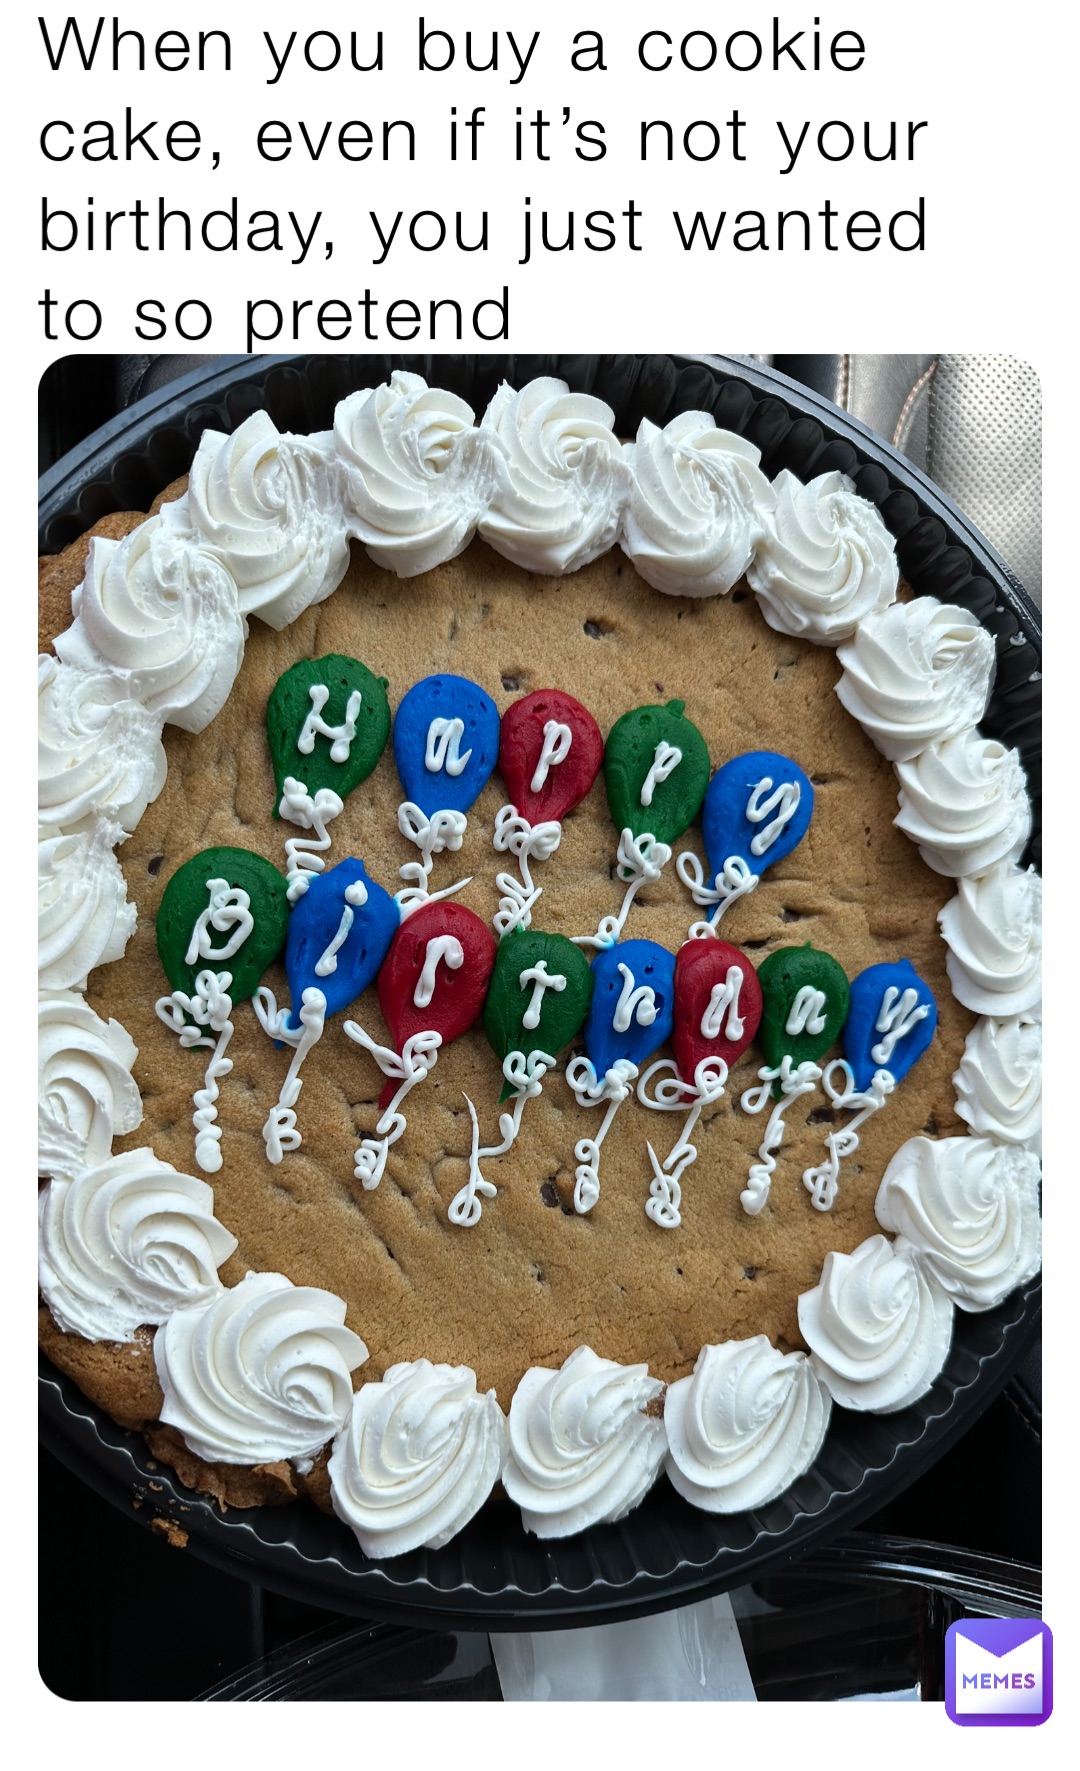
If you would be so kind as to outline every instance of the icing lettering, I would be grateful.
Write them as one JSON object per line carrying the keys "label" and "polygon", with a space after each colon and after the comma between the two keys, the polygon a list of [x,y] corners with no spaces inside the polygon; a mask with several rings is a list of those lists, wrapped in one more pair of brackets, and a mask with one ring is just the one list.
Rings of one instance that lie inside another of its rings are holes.
{"label": "icing lettering", "polygon": [[649,1027],[657,1018],[657,1010],[654,992],[651,987],[644,985],[636,988],[633,973],[624,962],[619,962],[618,969],[624,980],[613,1018],[613,1028],[619,1032],[627,1032],[635,1019],[641,1027]]}
{"label": "icing lettering", "polygon": [[805,984],[799,990],[792,1004],[785,1026],[785,1032],[790,1035],[808,1034],[815,1036],[823,1032],[826,1026],[825,1010],[826,998],[825,992]]}
{"label": "icing lettering", "polygon": [[913,1030],[915,1026],[929,1014],[929,1006],[925,1004],[918,1006],[918,992],[912,988],[905,989],[902,996],[895,986],[890,985],[886,989],[874,1029],[886,1036],[871,1048],[870,1056],[875,1063],[883,1065],[888,1062],[897,1043]]}
{"label": "icing lettering", "polygon": [[662,739],[655,747],[654,760],[642,786],[640,794],[640,804],[644,809],[651,806],[656,787],[666,780],[681,763],[683,756],[682,749]]}
{"label": "icing lettering", "polygon": [[308,690],[312,705],[297,741],[297,749],[304,755],[312,754],[317,733],[331,740],[330,757],[333,762],[340,764],[348,761],[362,702],[362,693],[355,689],[349,694],[344,721],[337,727],[328,726],[321,717],[322,710],[329,698],[330,690],[325,684],[312,684]]}
{"label": "icing lettering", "polygon": [[337,932],[314,966],[315,975],[322,978],[331,975],[337,970],[337,953],[347,938],[354,920],[354,908],[359,908],[367,903],[368,893],[362,881],[358,880],[344,890],[345,903]]}
{"label": "icing lettering", "polygon": [[550,719],[544,724],[544,739],[540,757],[530,783],[530,790],[535,793],[540,791],[546,783],[550,769],[562,763],[570,752],[572,741],[572,734],[569,725]]}
{"label": "icing lettering", "polygon": [[428,940],[424,966],[414,991],[413,1000],[416,1007],[425,1008],[431,1003],[435,987],[437,966],[442,959],[449,970],[458,970],[464,964],[464,953],[460,942],[453,936],[441,935]]}
{"label": "icing lettering", "polygon": [[466,767],[472,754],[471,748],[461,755],[458,749],[465,730],[463,719],[458,718],[447,719],[440,717],[432,720],[428,728],[425,752],[425,768],[432,773],[444,772],[451,777],[459,777]]}
{"label": "icing lettering", "polygon": [[720,1034],[726,1012],[727,1019],[725,1039],[736,1040],[742,1037],[744,1030],[744,1023],[738,1012],[740,995],[744,979],[743,971],[738,967],[733,966],[728,969],[725,979],[713,985],[709,1002],[702,1017],[700,1028],[702,1036],[707,1039],[714,1039]]}
{"label": "icing lettering", "polygon": [[530,1031],[535,1030],[539,1024],[545,991],[552,988],[558,994],[566,990],[567,980],[564,974],[548,974],[546,960],[540,959],[535,966],[523,970],[519,976],[519,985],[523,990],[531,983],[533,987],[529,1004],[522,1018],[522,1026]]}
{"label": "icing lettering", "polygon": [[[194,965],[201,958],[217,961],[231,958],[245,942],[253,930],[254,920],[251,914],[249,894],[241,888],[231,886],[224,878],[214,878],[206,882],[211,901],[196,921],[185,957],[185,964]],[[234,930],[224,945],[214,948],[210,930],[224,934],[230,929]]]}
{"label": "icing lettering", "polygon": [[[771,777],[765,777],[756,784],[747,804],[746,815],[749,822],[757,824],[762,822],[775,812],[777,816],[752,838],[750,848],[753,855],[758,858],[771,847],[799,808],[801,797],[801,790],[798,781],[783,783],[770,793],[773,786]],[[770,795],[764,801],[760,797],[763,793]]]}

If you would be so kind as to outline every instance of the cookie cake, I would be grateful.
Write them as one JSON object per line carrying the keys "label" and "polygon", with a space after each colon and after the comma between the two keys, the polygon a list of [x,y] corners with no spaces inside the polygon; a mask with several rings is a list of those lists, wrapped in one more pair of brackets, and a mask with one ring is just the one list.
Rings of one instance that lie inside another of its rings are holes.
{"label": "cookie cake", "polygon": [[532,1533],[557,1537],[625,1516],[658,1479],[710,1513],[757,1508],[785,1490],[818,1456],[834,1408],[892,1412],[927,1394],[946,1361],[956,1311],[990,1310],[1039,1268],[1040,880],[1020,862],[1032,821],[1018,755],[978,732],[995,666],[993,640],[963,609],[909,592],[879,512],[839,473],[766,476],[756,448],[696,410],[621,442],[603,403],[547,378],[499,391],[480,420],[461,399],[403,373],[340,402],[331,433],[280,434],[264,412],[203,438],[189,474],[144,515],[114,516],[44,566],[39,708],[40,1264],[42,1342],[51,1359],[193,1486],[238,1506],[312,1497],[381,1558],[449,1541],[501,1482]]}

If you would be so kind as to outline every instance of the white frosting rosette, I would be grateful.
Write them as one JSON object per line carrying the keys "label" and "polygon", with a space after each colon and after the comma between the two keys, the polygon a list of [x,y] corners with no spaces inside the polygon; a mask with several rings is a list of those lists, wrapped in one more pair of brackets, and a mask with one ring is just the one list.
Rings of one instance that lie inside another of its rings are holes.
{"label": "white frosting rosette", "polygon": [[801,1353],[782,1354],[762,1334],[749,1339],[702,1347],[692,1375],[668,1386],[663,1414],[669,1444],[666,1471],[677,1491],[699,1508],[718,1514],[760,1507],[778,1496],[810,1466],[821,1447],[831,1414],[831,1399],[809,1359]]}
{"label": "white frosting rosette", "polygon": [[982,873],[1002,859],[1017,860],[1031,833],[1032,817],[1025,776],[1018,753],[972,729],[930,745],[915,758],[896,763],[900,811],[894,822],[918,847],[925,862],[936,872],[955,878]]}
{"label": "white frosting rosette", "polygon": [[349,549],[329,434],[298,436],[280,432],[264,410],[253,414],[230,435],[211,430],[204,432],[190,472],[188,491],[175,510],[184,511],[194,530],[221,561],[238,586],[239,606],[244,615],[254,614],[279,631],[310,606],[326,599],[343,579],[349,563]]}
{"label": "white frosting rosette", "polygon": [[975,1313],[991,1309],[1038,1271],[1041,1258],[1038,1159],[1031,1151],[980,1137],[958,1137],[936,1140],[916,1136],[903,1145],[890,1160],[880,1185],[874,1209],[880,1224],[898,1235],[897,1249],[909,1248],[959,1309]]}
{"label": "white frosting rosette", "polygon": [[611,427],[615,416],[609,407],[592,396],[571,393],[564,381],[539,377],[517,393],[504,382],[495,394],[483,418],[481,432],[496,445],[503,467],[478,531],[499,553],[534,573],[567,573],[589,563],[616,543],[629,490],[630,473]]}
{"label": "white frosting rosette", "polygon": [[38,699],[38,825],[67,832],[100,815],[131,833],[149,804],[160,792],[166,777],[166,757],[161,741],[162,720],[139,701],[120,694],[111,673],[105,669],[86,671],[68,666],[49,654],[39,656]]}
{"label": "white frosting rosette", "polygon": [[176,1310],[154,1338],[155,1362],[165,1398],[161,1420],[179,1429],[191,1451],[210,1462],[254,1465],[313,1456],[345,1424],[352,1402],[351,1372],[369,1356],[364,1341],[345,1326],[346,1303],[326,1290],[296,1286],[277,1273],[249,1273],[241,1283],[195,1308]]}
{"label": "white frosting rosette", "polygon": [[928,1391],[944,1366],[951,1342],[953,1313],[950,1297],[908,1248],[893,1245],[884,1235],[874,1235],[849,1254],[831,1252],[825,1257],[819,1285],[798,1298],[799,1328],[811,1351],[814,1368],[836,1403],[854,1410],[875,1413],[894,1412],[916,1401]]}
{"label": "white frosting rosette", "polygon": [[62,835],[46,833],[38,843],[38,990],[53,991],[85,988],[89,972],[95,967],[121,957],[136,926],[136,907],[127,901],[127,885],[113,847],[125,834],[119,827],[101,819],[88,830]]}
{"label": "white frosting rosette", "polygon": [[67,990],[40,998],[38,1014],[38,1173],[69,1180],[77,1170],[103,1163],[110,1155],[113,1137],[135,1130],[142,1118],[142,1099],[131,1073],[138,1049],[118,1021],[103,1022],[79,995]]}
{"label": "white frosting rosette", "polygon": [[717,427],[707,412],[686,412],[661,429],[643,418],[635,442],[624,447],[631,478],[620,544],[646,582],[662,592],[677,595],[726,594],[744,574],[765,531],[763,513],[775,502],[771,482],[759,467],[760,451],[745,439]]}
{"label": "white frosting rosette", "polygon": [[167,506],[118,542],[97,536],[91,543],[84,578],[73,594],[74,623],[55,640],[55,651],[66,664],[87,671],[110,670],[117,693],[139,701],[163,720],[193,732],[201,731],[224,705],[242,660],[245,634],[234,581],[212,552],[200,546],[176,515],[178,506]]}
{"label": "white frosting rosette", "polygon": [[524,1374],[512,1399],[509,1420],[510,1447],[502,1478],[507,1493],[520,1507],[525,1528],[540,1537],[563,1537],[598,1524],[619,1521],[638,1505],[657,1477],[668,1443],[663,1421],[644,1412],[663,1395],[664,1384],[650,1377],[646,1365],[625,1366],[599,1357],[584,1345],[570,1354],[558,1371],[533,1367]]}
{"label": "white frosting rosette", "polygon": [[994,638],[961,608],[940,603],[932,597],[920,597],[865,616],[852,640],[837,650],[844,672],[836,686],[837,696],[882,753],[894,762],[908,760],[933,743],[975,727],[985,711],[995,666]]}
{"label": "white frosting rosette", "polygon": [[975,1014],[1005,1017],[1034,1010],[1042,998],[1041,960],[1042,946],[1042,878],[1032,869],[1024,871],[1005,860],[978,877],[958,880],[958,894],[943,907],[938,917],[941,933],[950,949],[945,963],[955,997]]}
{"label": "white frosting rosette", "polygon": [[828,472],[805,484],[785,468],[774,481],[774,501],[763,509],[764,531],[746,575],[758,596],[763,617],[775,630],[831,646],[850,636],[867,615],[885,608],[894,601],[899,576],[894,542],[875,506],[857,494],[850,480],[838,471]]}
{"label": "white frosting rosette", "polygon": [[439,1549],[466,1525],[489,1495],[501,1471],[507,1444],[506,1420],[493,1389],[481,1396],[473,1370],[421,1360],[389,1366],[381,1382],[364,1383],[355,1395],[348,1422],[336,1440],[328,1467],[334,1511],[353,1531],[368,1556],[396,1556],[422,1546]]}
{"label": "white frosting rosette", "polygon": [[237,1246],[236,1239],[215,1220],[213,1192],[205,1182],[176,1171],[145,1149],[120,1154],[71,1178],[52,1180],[39,1196],[39,1283],[57,1325],[92,1341],[130,1341],[141,1324],[161,1324],[176,1310],[217,1296],[223,1290],[216,1270]]}
{"label": "white frosting rosette", "polygon": [[981,1017],[968,1035],[960,1065],[952,1080],[957,1096],[957,1112],[975,1133],[1026,1146],[1041,1156],[1042,1096],[1042,1023],[1038,1017],[1029,1013],[1005,1018]]}
{"label": "white frosting rosette", "polygon": [[478,431],[471,406],[453,394],[429,387],[418,375],[395,371],[389,384],[351,394],[335,408],[334,443],[343,474],[345,508],[349,531],[363,543],[375,563],[401,577],[413,577],[459,555],[469,543],[489,502],[498,469],[498,450]]}

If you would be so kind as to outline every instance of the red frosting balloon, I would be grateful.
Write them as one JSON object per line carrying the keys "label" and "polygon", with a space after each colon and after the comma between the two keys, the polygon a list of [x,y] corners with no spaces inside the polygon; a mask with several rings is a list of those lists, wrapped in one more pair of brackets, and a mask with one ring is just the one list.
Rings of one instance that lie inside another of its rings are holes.
{"label": "red frosting balloon", "polygon": [[[440,1032],[445,1046],[472,1027],[482,1011],[498,948],[492,930],[472,911],[458,903],[441,899],[422,906],[403,921],[392,941],[377,980],[380,1006],[399,1053],[412,1035],[429,1029]],[[389,1078],[379,1101],[384,1110],[400,1084]]]}
{"label": "red frosting balloon", "polygon": [[[554,689],[536,691],[513,703],[501,717],[499,765],[513,805],[531,824],[561,820],[588,794],[603,762],[603,739],[595,719],[582,704],[569,695]],[[532,785],[547,749],[546,777],[535,790]],[[552,729],[556,726],[567,728],[571,737],[567,750],[565,736]]]}
{"label": "red frosting balloon", "polygon": [[[688,940],[676,955],[672,1043],[680,1076],[691,1084],[697,1065],[706,1057],[718,1057],[732,1067],[752,1043],[761,1019],[763,1004],[762,990],[750,959],[734,946],[714,938]],[[743,1025],[737,1036],[732,1031],[732,1018]],[[713,993],[718,985],[722,988],[714,1002]],[[730,976],[734,970],[741,974],[741,980]]]}

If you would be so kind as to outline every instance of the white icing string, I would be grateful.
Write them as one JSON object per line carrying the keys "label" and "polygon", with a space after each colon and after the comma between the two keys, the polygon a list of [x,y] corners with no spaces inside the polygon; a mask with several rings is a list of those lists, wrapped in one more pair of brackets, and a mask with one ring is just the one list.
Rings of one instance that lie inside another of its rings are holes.
{"label": "white icing string", "polygon": [[309,794],[305,783],[291,776],[284,780],[282,797],[278,808],[279,816],[302,828],[315,831],[312,838],[291,837],[286,840],[287,896],[290,904],[294,904],[307,890],[311,875],[321,873],[325,866],[324,854],[331,847],[331,838],[326,826],[342,812],[344,803],[338,794],[328,787],[320,788],[313,797]]}
{"label": "white icing string", "polygon": [[728,857],[715,877],[712,886],[707,885],[702,863],[694,851],[683,851],[676,859],[676,871],[681,881],[689,890],[695,902],[702,907],[715,906],[714,914],[708,919],[696,922],[688,930],[691,939],[705,938],[716,934],[717,926],[730,905],[756,888],[760,879],[740,856]]}
{"label": "white icing string", "polygon": [[762,1110],[770,1098],[773,1083],[779,1081],[782,1092],[781,1099],[774,1104],[758,1154],[760,1160],[750,1168],[747,1187],[740,1196],[743,1209],[749,1215],[758,1215],[766,1204],[776,1163],[773,1153],[782,1145],[785,1127],[784,1116],[790,1102],[812,1091],[822,1076],[821,1067],[807,1060],[793,1068],[790,1055],[785,1053],[778,1068],[763,1067],[758,1072],[761,1086],[743,1091],[740,1104],[746,1113],[755,1114]]}
{"label": "white icing string", "polygon": [[[156,1000],[155,1011],[164,1024],[177,1034],[182,1049],[212,1048],[212,1055],[206,1066],[203,1087],[194,1093],[195,1161],[204,1172],[215,1173],[222,1167],[221,1130],[217,1123],[218,1082],[232,1071],[233,1061],[224,1055],[233,1034],[231,988],[232,974],[205,969],[196,975],[194,996],[177,991]],[[217,1038],[210,1038],[199,1031],[207,1026]]]}
{"label": "white icing string", "polygon": [[499,909],[493,919],[493,925],[500,939],[514,927],[526,929],[531,925],[531,912],[542,893],[542,888],[534,885],[530,869],[530,860],[547,860],[558,850],[562,835],[562,824],[556,821],[546,821],[534,826],[511,805],[504,805],[496,814],[493,843],[498,852],[512,852],[519,860],[520,879],[508,872],[498,873],[495,883],[501,895]]}
{"label": "white icing string", "polygon": [[525,1102],[541,1094],[543,1078],[555,1066],[555,1057],[538,1049],[525,1054],[519,1051],[509,1053],[502,1064],[503,1075],[514,1091],[514,1107],[500,1115],[499,1128],[503,1141],[495,1146],[479,1148],[479,1124],[472,1100],[465,1096],[473,1127],[468,1180],[456,1194],[448,1210],[449,1221],[461,1227],[471,1227],[479,1221],[482,1211],[480,1196],[495,1198],[498,1189],[482,1175],[479,1165],[482,1158],[502,1156],[510,1151],[517,1137]]}
{"label": "white icing string", "polygon": [[[851,1066],[843,1059],[835,1059],[824,1069],[821,1086],[835,1109],[860,1109],[847,1126],[829,1132],[825,1139],[828,1156],[823,1163],[804,1172],[802,1178],[815,1210],[826,1211],[832,1208],[839,1191],[838,1182],[840,1162],[859,1147],[859,1130],[869,1117],[880,1109],[897,1084],[891,1072],[880,1068],[873,1076],[868,1091],[856,1091]],[[833,1075],[838,1073],[843,1080],[839,1088],[833,1083]]]}
{"label": "white icing string", "polygon": [[572,938],[576,944],[594,947],[602,950],[612,947],[619,939],[634,898],[643,885],[656,883],[660,879],[662,870],[673,853],[668,845],[660,842],[649,832],[636,838],[627,826],[621,833],[617,854],[617,873],[619,878],[628,884],[619,913],[602,918],[595,935]]}
{"label": "white icing string", "polygon": [[638,1067],[627,1059],[619,1059],[600,1080],[589,1057],[581,1056],[570,1060],[566,1069],[566,1078],[580,1107],[593,1107],[606,1103],[606,1111],[595,1139],[583,1138],[575,1146],[575,1159],[578,1165],[575,1171],[574,1208],[579,1215],[584,1215],[596,1204],[600,1193],[599,1168],[601,1148],[619,1105],[628,1097],[638,1073]]}
{"label": "white icing string", "polygon": [[[696,1065],[693,1083],[683,1081],[673,1060],[660,1058],[647,1069],[638,1082],[636,1091],[639,1102],[652,1110],[670,1112],[691,1109],[677,1141],[664,1163],[660,1164],[650,1141],[647,1146],[653,1173],[649,1199],[645,1206],[646,1215],[661,1228],[674,1229],[681,1223],[681,1178],[699,1154],[691,1139],[703,1107],[720,1099],[724,1093],[728,1072],[726,1063],[717,1056],[707,1056]],[[650,1082],[658,1076],[664,1079],[655,1083],[652,1095],[648,1093]]]}
{"label": "white icing string", "polygon": [[297,1127],[295,1110],[302,1086],[299,1072],[307,1055],[321,1037],[324,1029],[327,1003],[324,992],[311,986],[303,991],[298,1016],[301,1025],[297,1030],[285,1029],[281,1024],[283,1019],[288,1019],[288,1011],[278,1011],[272,993],[261,988],[256,993],[256,1013],[261,1025],[269,1032],[268,1019],[276,1024],[275,1036],[294,1047],[293,1055],[277,1101],[261,1129],[268,1162],[280,1165],[284,1152],[297,1150],[303,1141]]}
{"label": "white icing string", "polygon": [[438,810],[429,817],[413,802],[405,801],[398,806],[398,828],[402,835],[421,850],[421,861],[402,864],[398,875],[411,883],[394,895],[403,919],[424,904],[451,896],[470,883],[469,877],[433,894],[426,889],[434,856],[445,851],[459,852],[467,827],[467,815],[455,810]]}
{"label": "white icing string", "polygon": [[406,1118],[398,1109],[409,1091],[426,1077],[435,1065],[442,1042],[441,1032],[426,1030],[413,1035],[406,1041],[401,1054],[376,1042],[354,1021],[345,1021],[342,1029],[348,1037],[367,1050],[387,1077],[400,1080],[400,1085],[377,1123],[372,1137],[364,1139],[355,1152],[354,1174],[366,1191],[377,1188],[384,1172],[389,1147],[400,1139],[406,1128]]}

